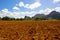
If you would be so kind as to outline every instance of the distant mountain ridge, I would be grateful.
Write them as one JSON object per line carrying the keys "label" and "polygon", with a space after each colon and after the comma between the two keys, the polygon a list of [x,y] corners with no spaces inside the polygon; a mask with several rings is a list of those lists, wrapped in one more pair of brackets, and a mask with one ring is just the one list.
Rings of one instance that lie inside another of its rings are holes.
{"label": "distant mountain ridge", "polygon": [[[45,18],[46,19],[51,18],[56,19],[60,19],[60,13],[55,11],[50,12],[48,15],[40,14],[36,14],[36,15],[32,17],[32,19],[39,18]],[[25,17],[28,18],[28,17],[29,16]]]}
{"label": "distant mountain ridge", "polygon": [[52,18],[56,19],[60,19],[60,13],[55,11],[52,11],[51,14],[50,12],[48,16],[47,14],[47,18],[51,17]]}
{"label": "distant mountain ridge", "polygon": [[31,18],[45,18],[46,15],[42,14],[36,14],[36,15]]}

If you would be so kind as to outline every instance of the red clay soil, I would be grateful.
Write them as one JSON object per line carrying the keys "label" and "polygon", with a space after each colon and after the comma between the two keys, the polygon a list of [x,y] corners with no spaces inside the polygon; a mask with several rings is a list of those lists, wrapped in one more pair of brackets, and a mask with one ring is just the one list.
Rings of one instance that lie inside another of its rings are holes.
{"label": "red clay soil", "polygon": [[60,40],[60,21],[0,21],[0,40]]}

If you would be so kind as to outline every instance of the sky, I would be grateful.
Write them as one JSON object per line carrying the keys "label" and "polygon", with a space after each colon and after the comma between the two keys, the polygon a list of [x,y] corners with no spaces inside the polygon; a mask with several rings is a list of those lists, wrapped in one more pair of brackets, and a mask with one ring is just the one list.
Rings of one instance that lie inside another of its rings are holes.
{"label": "sky", "polygon": [[37,14],[43,14],[48,15],[50,12],[56,10],[54,11],[60,12],[60,0],[0,0],[0,17],[3,17],[7,16],[17,18],[24,18],[24,16],[30,16],[31,17]]}

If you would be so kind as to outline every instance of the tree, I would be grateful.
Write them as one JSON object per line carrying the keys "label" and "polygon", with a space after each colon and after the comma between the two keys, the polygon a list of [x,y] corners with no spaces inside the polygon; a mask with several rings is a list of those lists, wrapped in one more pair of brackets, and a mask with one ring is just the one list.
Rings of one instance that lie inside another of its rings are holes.
{"label": "tree", "polygon": [[47,20],[44,18],[39,18],[37,17],[33,20]]}
{"label": "tree", "polygon": [[3,20],[10,20],[10,17],[6,16],[1,19]]}
{"label": "tree", "polygon": [[15,20],[15,18],[10,18],[10,20]]}
{"label": "tree", "polygon": [[33,20],[39,20],[41,19],[37,17]]}
{"label": "tree", "polygon": [[2,19],[0,16],[0,21]]}
{"label": "tree", "polygon": [[25,19],[21,18],[20,18],[21,21]]}
{"label": "tree", "polygon": [[25,16],[24,19],[26,20],[30,20],[32,19],[28,16]]}

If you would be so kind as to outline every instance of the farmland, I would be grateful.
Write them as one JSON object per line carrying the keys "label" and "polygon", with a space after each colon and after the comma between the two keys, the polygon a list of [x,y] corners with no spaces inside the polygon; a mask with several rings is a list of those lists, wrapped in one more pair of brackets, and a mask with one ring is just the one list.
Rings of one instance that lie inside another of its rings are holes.
{"label": "farmland", "polygon": [[56,20],[52,21],[46,21],[48,20],[44,21],[0,21],[0,40],[60,40],[60,21]]}

